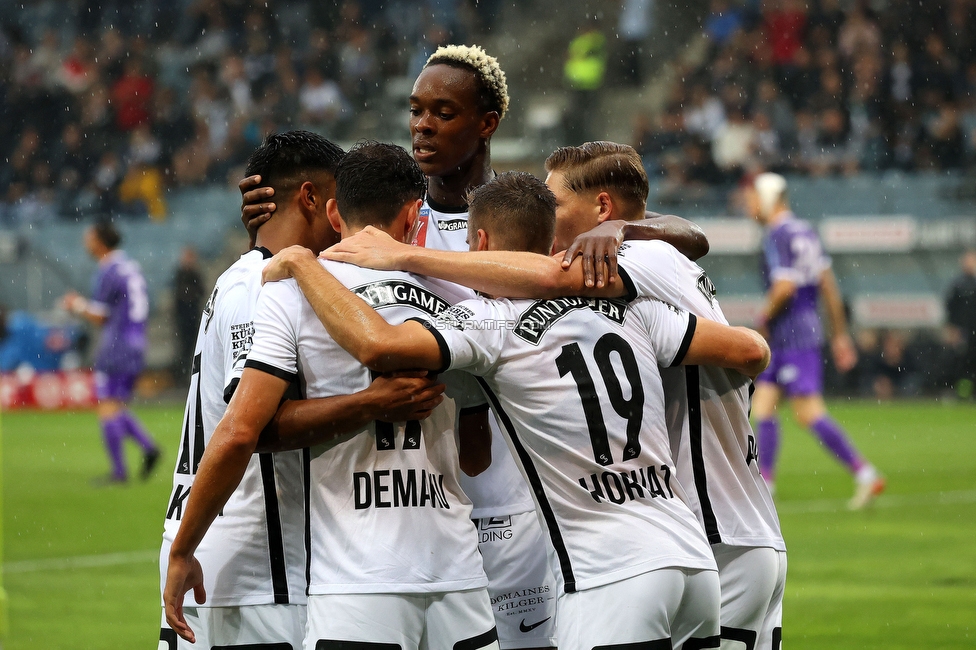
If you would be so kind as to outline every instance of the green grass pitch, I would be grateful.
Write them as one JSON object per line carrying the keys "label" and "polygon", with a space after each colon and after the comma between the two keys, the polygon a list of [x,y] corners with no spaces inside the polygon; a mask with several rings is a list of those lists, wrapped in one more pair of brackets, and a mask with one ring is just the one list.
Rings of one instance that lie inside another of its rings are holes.
{"label": "green grass pitch", "polygon": [[[859,448],[887,474],[890,488],[870,512],[850,513],[843,508],[852,488],[850,479],[806,434],[789,423],[785,429],[777,499],[789,551],[784,638],[785,648],[970,648],[976,646],[976,436],[976,408],[966,405],[833,403],[833,414],[848,427]],[[3,417],[5,583],[10,603],[10,634],[5,649],[131,649],[156,647],[159,617],[156,557],[181,420],[180,407],[138,408],[138,414],[166,448],[161,470],[149,482],[101,489],[90,487],[90,478],[108,471],[94,413],[5,413]],[[138,468],[138,453],[130,447],[130,467]]]}

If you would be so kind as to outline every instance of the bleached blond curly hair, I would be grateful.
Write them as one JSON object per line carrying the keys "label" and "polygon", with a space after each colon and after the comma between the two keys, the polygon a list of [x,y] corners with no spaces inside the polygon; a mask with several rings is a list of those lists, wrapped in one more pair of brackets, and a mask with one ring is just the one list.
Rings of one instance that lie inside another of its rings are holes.
{"label": "bleached blond curly hair", "polygon": [[448,45],[439,47],[428,59],[425,68],[435,64],[443,64],[463,67],[471,70],[481,83],[485,102],[488,109],[498,112],[500,118],[504,116],[509,106],[509,99],[506,76],[500,67],[496,58],[488,55],[482,47],[475,45]]}

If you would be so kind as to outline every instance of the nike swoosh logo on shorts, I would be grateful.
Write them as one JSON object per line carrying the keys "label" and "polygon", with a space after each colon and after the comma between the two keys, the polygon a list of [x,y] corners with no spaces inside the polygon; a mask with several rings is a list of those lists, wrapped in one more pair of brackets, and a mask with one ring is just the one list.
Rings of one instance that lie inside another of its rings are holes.
{"label": "nike swoosh logo on shorts", "polygon": [[519,628],[522,633],[527,633],[538,627],[550,619],[552,617],[549,617],[531,625],[526,625],[524,619],[520,622]]}

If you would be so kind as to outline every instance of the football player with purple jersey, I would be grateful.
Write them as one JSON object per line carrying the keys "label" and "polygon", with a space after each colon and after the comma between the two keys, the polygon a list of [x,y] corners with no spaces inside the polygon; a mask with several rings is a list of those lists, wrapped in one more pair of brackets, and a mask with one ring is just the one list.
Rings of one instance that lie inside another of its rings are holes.
{"label": "football player with purple jersey", "polygon": [[772,359],[768,369],[757,378],[752,410],[757,426],[761,474],[772,485],[780,435],[776,407],[781,395],[788,397],[799,422],[813,432],[822,444],[853,474],[856,484],[855,493],[848,505],[852,509],[862,509],[884,490],[885,482],[873,465],[862,457],[839,424],[828,415],[822,395],[823,363],[821,352],[823,336],[818,309],[818,298],[824,299],[832,330],[831,347],[838,370],[846,373],[856,362],[856,352],[847,330],[846,316],[829,257],[824,253],[817,233],[808,223],[797,218],[788,206],[786,180],[778,174],[766,173],[757,176],[752,186],[746,188],[745,198],[749,214],[766,228],[763,244],[763,277],[767,292],[759,324],[766,330],[772,352]]}
{"label": "football player with purple jersey", "polygon": [[103,481],[107,483],[122,483],[128,479],[123,452],[123,442],[127,435],[132,437],[143,449],[142,479],[147,478],[158,461],[160,454],[158,446],[127,407],[136,381],[142,370],[146,345],[146,328],[149,306],[146,284],[139,265],[118,248],[122,237],[110,222],[100,222],[85,230],[84,246],[99,265],[93,281],[92,297],[88,300],[74,292],[67,293],[61,301],[64,308],[101,328],[94,366],[98,401],[97,409],[104,440],[112,465],[112,472]]}

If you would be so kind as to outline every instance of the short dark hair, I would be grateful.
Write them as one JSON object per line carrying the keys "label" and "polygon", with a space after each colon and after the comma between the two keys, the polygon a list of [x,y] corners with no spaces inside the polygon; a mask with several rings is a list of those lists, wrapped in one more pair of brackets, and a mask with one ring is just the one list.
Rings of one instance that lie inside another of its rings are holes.
{"label": "short dark hair", "polygon": [[111,222],[107,220],[100,220],[91,225],[92,231],[98,240],[110,250],[116,249],[121,244],[121,235]]}
{"label": "short dark hair", "polygon": [[335,172],[336,184],[336,201],[339,212],[346,224],[360,227],[370,225],[385,227],[391,225],[407,202],[422,199],[426,190],[426,178],[410,154],[400,146],[372,141],[363,141],[354,146],[344,157]]}
{"label": "short dark hair", "polygon": [[511,171],[500,174],[487,183],[470,191],[467,196],[469,208],[469,230],[483,229],[507,250],[535,252],[548,255],[552,247],[555,230],[556,198],[544,182],[528,172]]}
{"label": "short dark hair", "polygon": [[610,192],[632,209],[645,210],[648,194],[648,180],[641,158],[634,148],[628,145],[602,141],[596,141],[577,146],[562,147],[553,152],[544,163],[548,172],[558,171],[563,173],[566,187],[575,194],[590,190]]}
{"label": "short dark hair", "polygon": [[294,130],[286,132],[269,134],[261,145],[249,156],[245,171],[246,176],[260,174],[264,185],[269,186],[280,192],[296,187],[310,178],[310,174],[317,172],[326,172],[334,176],[337,166],[343,155],[343,149],[320,135],[305,130]]}

